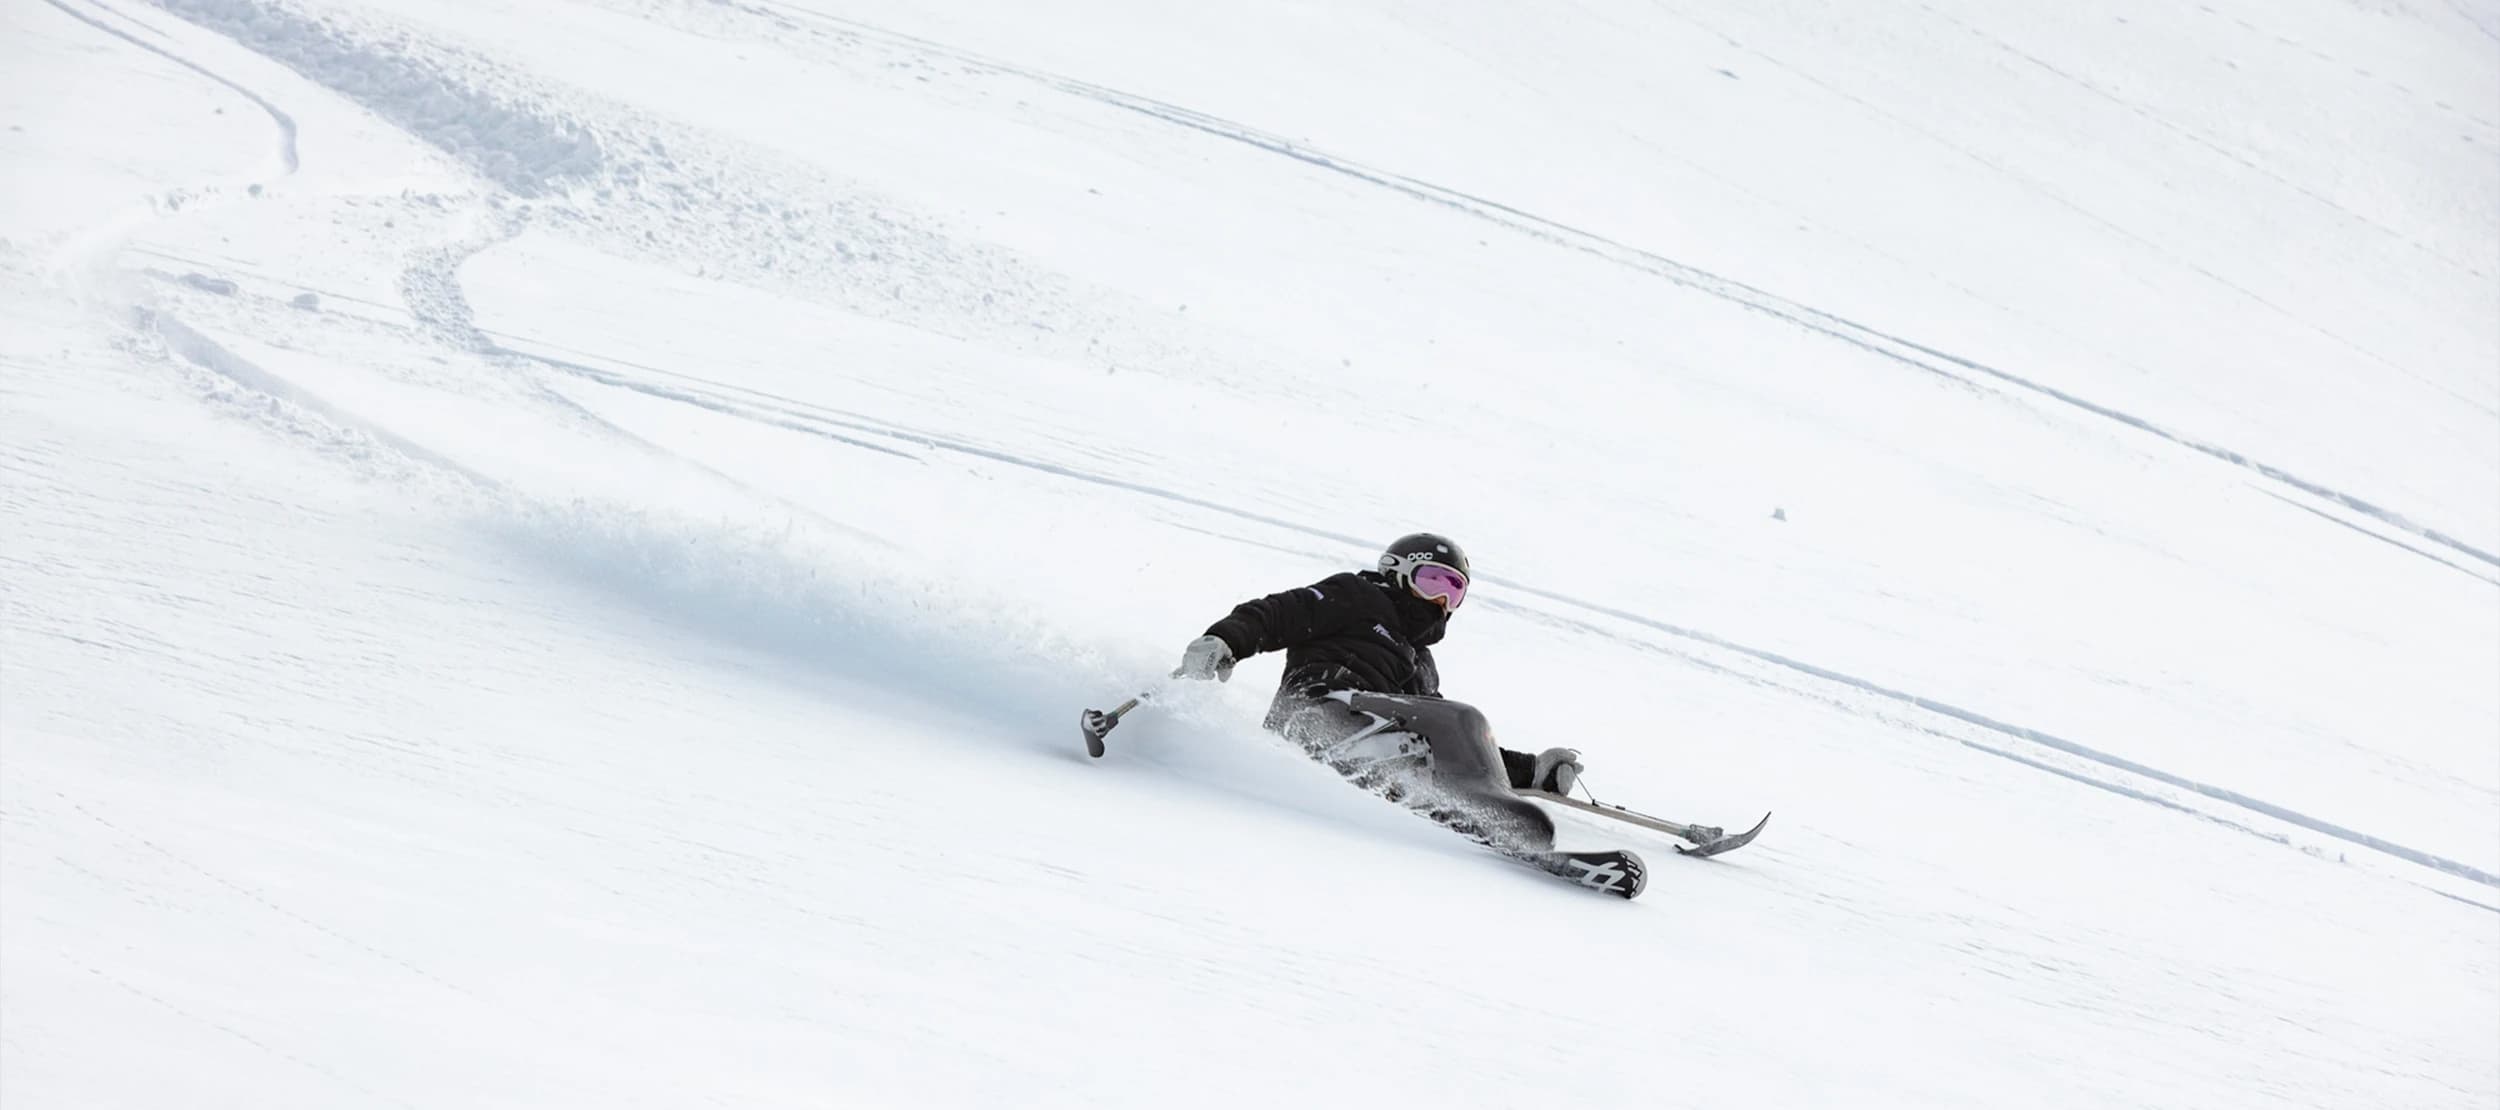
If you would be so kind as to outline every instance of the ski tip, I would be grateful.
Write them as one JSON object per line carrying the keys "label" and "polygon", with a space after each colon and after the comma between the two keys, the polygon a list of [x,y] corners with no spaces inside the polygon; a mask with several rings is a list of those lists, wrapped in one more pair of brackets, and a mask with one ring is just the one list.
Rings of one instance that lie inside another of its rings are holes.
{"label": "ski tip", "polygon": [[1767,811],[1765,816],[1752,827],[1744,832],[1721,837],[1696,847],[1677,846],[1676,850],[1682,855],[1699,858],[1707,858],[1743,847],[1757,837],[1770,820],[1771,814]]}

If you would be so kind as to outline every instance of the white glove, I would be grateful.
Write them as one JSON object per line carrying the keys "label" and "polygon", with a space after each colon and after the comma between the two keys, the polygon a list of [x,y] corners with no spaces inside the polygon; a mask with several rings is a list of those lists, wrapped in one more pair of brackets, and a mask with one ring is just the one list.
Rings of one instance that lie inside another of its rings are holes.
{"label": "white glove", "polygon": [[1565,795],[1569,794],[1578,775],[1585,769],[1579,760],[1579,753],[1574,749],[1555,747],[1541,752],[1535,759],[1531,779],[1534,788]]}
{"label": "white glove", "polygon": [[1204,680],[1212,678],[1221,681],[1228,681],[1235,662],[1231,649],[1221,638],[1213,635],[1204,635],[1187,645],[1181,664],[1174,672],[1174,677]]}

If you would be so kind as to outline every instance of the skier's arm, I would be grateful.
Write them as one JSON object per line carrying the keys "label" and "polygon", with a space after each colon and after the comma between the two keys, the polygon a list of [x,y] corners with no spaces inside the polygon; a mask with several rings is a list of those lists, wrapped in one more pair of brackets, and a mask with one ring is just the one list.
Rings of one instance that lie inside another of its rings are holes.
{"label": "skier's arm", "polygon": [[1206,634],[1220,638],[1237,659],[1264,652],[1287,649],[1339,628],[1353,608],[1346,583],[1333,579],[1243,602],[1206,630]]}

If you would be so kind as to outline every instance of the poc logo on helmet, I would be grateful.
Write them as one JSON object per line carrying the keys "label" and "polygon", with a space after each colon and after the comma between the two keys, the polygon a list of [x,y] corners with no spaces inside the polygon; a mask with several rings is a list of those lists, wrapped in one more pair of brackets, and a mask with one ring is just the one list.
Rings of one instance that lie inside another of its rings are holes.
{"label": "poc logo on helmet", "polygon": [[1419,553],[1402,556],[1394,553],[1385,553],[1379,557],[1378,564],[1382,569],[1393,569],[1409,562],[1423,562],[1436,563],[1440,561],[1433,556],[1446,556],[1452,553],[1446,545],[1436,545],[1432,553],[1428,554]]}

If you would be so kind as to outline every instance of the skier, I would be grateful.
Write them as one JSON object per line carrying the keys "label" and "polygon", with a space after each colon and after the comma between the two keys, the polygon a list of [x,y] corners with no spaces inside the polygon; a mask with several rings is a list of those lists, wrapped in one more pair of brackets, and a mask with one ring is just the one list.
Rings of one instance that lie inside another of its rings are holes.
{"label": "skier", "polygon": [[1582,769],[1576,750],[1555,747],[1533,756],[1499,747],[1485,716],[1470,705],[1442,697],[1432,650],[1467,594],[1470,562],[1458,545],[1441,535],[1417,532],[1390,543],[1372,570],[1337,574],[1316,583],[1244,602],[1186,646],[1177,677],[1228,681],[1236,661],[1265,651],[1286,651],[1284,674],[1265,723],[1341,773],[1480,841],[1511,851],[1542,852],[1551,849],[1555,825],[1541,809],[1515,792],[1530,789],[1567,794]]}

